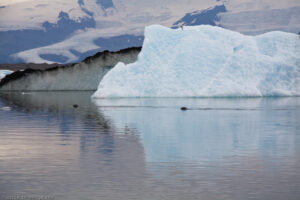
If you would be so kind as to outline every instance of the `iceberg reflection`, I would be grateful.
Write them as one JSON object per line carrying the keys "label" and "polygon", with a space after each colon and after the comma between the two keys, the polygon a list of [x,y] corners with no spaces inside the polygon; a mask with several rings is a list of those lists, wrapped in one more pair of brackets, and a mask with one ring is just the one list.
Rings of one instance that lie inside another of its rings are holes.
{"label": "iceberg reflection", "polygon": [[[103,113],[114,125],[120,129],[127,127],[131,129],[136,129],[141,138],[145,151],[146,160],[148,163],[155,162],[196,162],[215,161],[234,156],[241,156],[254,154],[262,158],[266,156],[273,156],[277,157],[288,156],[294,156],[299,153],[299,149],[298,145],[300,138],[299,132],[300,124],[298,121],[300,114],[299,108],[300,102],[299,98],[236,98],[231,99],[221,98],[211,99],[183,98],[179,99],[165,98],[158,99],[150,98],[143,99],[103,99],[93,100],[98,107],[99,112]],[[181,111],[180,106],[186,106],[191,110],[185,111]]]}

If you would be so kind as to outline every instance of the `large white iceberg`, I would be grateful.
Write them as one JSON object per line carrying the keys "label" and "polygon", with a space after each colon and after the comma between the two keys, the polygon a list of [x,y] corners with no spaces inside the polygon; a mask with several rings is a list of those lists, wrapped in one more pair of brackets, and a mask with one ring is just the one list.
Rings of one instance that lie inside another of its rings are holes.
{"label": "large white iceberg", "polygon": [[93,96],[94,98],[117,97],[226,97],[249,96],[296,96],[300,95],[300,38],[295,34],[276,31],[257,36],[248,36],[218,27],[214,27],[206,25],[190,27],[184,27],[184,29],[171,29],[158,25],[153,25],[145,28],[145,39],[141,53],[139,54],[137,62],[126,65],[122,63],[118,63],[102,80]]}

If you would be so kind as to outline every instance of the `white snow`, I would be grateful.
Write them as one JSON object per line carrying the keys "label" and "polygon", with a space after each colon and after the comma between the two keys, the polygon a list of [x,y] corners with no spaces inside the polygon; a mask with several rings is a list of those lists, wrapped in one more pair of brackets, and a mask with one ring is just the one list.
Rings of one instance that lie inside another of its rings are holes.
{"label": "white snow", "polygon": [[[27,63],[31,62],[36,63],[48,63],[50,64],[55,62],[49,61],[40,57],[41,54],[50,54],[61,55],[69,59],[65,63],[70,63],[75,62],[79,59],[78,55],[74,55],[70,50],[75,50],[81,53],[85,53],[85,52],[97,49],[102,47],[95,45],[94,42],[100,35],[104,38],[110,36],[110,37],[114,36],[115,27],[110,33],[104,32],[100,29],[95,29],[91,28],[83,31],[79,31],[74,34],[69,38],[61,42],[46,46],[40,47],[19,52],[13,55],[14,57],[23,59]],[[133,31],[128,33],[134,35]],[[142,35],[142,33],[139,34]]]}
{"label": "white snow", "polygon": [[13,71],[7,70],[0,70],[0,82],[1,80],[2,79],[7,75],[11,74]]}
{"label": "white snow", "polygon": [[246,36],[236,32],[217,27],[207,26],[184,27],[183,31],[180,29],[174,30],[158,25],[153,25],[145,28],[145,39],[142,51],[139,55],[138,61],[132,64],[126,65],[122,63],[117,64],[102,80],[99,85],[98,89],[93,96],[95,98],[118,97],[206,97],[267,96],[300,96],[300,38],[295,34],[276,31],[257,36]]}
{"label": "white snow", "polygon": [[77,19],[86,15],[81,9],[76,0],[63,0],[65,1],[57,0],[46,1],[44,0],[13,0],[15,1],[7,0],[0,0],[0,6],[2,6],[0,13],[1,13],[0,22],[0,31],[16,30],[23,29],[43,29],[42,25],[44,21],[48,21],[52,23],[57,22],[59,13],[62,11],[67,12],[72,19]]}

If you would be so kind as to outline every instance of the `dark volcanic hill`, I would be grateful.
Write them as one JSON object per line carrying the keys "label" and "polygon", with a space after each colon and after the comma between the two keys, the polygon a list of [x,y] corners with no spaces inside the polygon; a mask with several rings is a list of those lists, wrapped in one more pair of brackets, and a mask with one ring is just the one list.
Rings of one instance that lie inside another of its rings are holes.
{"label": "dark volcanic hill", "polygon": [[114,52],[106,51],[97,53],[93,56],[88,57],[80,63],[62,65],[56,64],[49,65],[45,64],[12,64],[14,65],[4,64],[0,67],[7,69],[7,68],[12,69],[12,68],[21,70],[8,75],[0,81],[0,91],[30,91],[77,90],[96,90],[103,76],[119,62],[122,62],[126,64],[135,62],[140,51],[141,51],[141,47],[133,47]]}

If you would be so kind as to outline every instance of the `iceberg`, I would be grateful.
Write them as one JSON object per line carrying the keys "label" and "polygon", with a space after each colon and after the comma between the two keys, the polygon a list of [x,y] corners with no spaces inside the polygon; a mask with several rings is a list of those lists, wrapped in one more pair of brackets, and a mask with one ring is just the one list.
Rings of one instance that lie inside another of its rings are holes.
{"label": "iceberg", "polygon": [[222,28],[206,25],[187,27],[180,29],[172,29],[157,25],[152,25],[145,28],[145,38],[142,49],[135,63],[127,64],[120,62],[104,76],[99,85],[97,91],[93,94],[92,98],[123,97],[251,97],[274,96],[300,96],[300,38],[295,34],[277,31],[255,36],[248,36]]}
{"label": "iceberg", "polygon": [[2,78],[3,79],[5,76],[10,74],[14,72],[13,71],[7,70],[0,70],[0,82]]}

